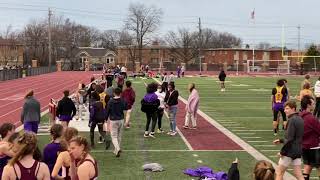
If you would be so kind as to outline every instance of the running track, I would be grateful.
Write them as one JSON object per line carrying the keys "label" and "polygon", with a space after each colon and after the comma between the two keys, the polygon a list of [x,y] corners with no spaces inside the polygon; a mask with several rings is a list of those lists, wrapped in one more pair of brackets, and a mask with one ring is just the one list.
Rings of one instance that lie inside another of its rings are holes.
{"label": "running track", "polygon": [[0,83],[0,124],[6,122],[10,122],[16,125],[20,125],[20,116],[24,100],[23,98],[27,90],[34,89],[35,97],[40,101],[41,107],[41,111],[45,111],[48,107],[48,104],[51,98],[57,99],[61,98],[63,94],[63,90],[69,89],[71,94],[73,92],[77,89],[79,83],[81,82],[86,84],[90,82],[90,77],[93,76],[93,72],[80,72],[58,72],[19,79],[1,82]]}

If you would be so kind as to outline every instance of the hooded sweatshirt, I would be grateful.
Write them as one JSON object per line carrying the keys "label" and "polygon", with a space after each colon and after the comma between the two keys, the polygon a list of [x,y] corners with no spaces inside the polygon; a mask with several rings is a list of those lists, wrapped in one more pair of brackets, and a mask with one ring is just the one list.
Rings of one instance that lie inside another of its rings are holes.
{"label": "hooded sweatshirt", "polygon": [[129,109],[131,109],[135,101],[135,94],[134,90],[130,87],[131,88],[127,88],[122,92],[121,97],[127,102],[128,108]]}
{"label": "hooded sweatshirt", "polygon": [[192,113],[196,114],[198,109],[199,103],[199,95],[197,90],[195,89],[194,88],[191,92],[190,96],[189,94],[188,102],[186,106],[187,111]]}
{"label": "hooded sweatshirt", "polygon": [[320,142],[319,140],[320,136],[320,122],[313,116],[311,112],[303,111],[300,114],[304,121],[304,132],[303,139],[302,143],[303,149],[309,149],[314,147],[318,147]]}
{"label": "hooded sweatshirt", "polygon": [[118,97],[113,97],[115,98],[110,99],[107,106],[107,114],[106,119],[110,118],[111,121],[123,120],[124,119],[124,115],[123,111],[127,110],[127,104],[122,98]]}
{"label": "hooded sweatshirt", "polygon": [[154,93],[147,93],[141,101],[141,111],[146,113],[150,113],[155,112],[157,111],[159,106],[160,106],[160,102],[157,95]]}

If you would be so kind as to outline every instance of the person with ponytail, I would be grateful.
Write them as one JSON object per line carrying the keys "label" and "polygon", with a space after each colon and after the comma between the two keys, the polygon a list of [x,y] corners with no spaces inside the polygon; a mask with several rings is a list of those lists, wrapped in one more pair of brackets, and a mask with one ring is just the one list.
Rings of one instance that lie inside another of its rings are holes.
{"label": "person with ponytail", "polygon": [[0,133],[1,137],[0,146],[0,178],[2,175],[3,169],[7,164],[9,159],[10,160],[15,154],[15,152],[13,150],[12,139],[11,142],[9,141],[14,134],[15,132],[15,127],[13,124],[9,123],[5,123],[0,126]]}
{"label": "person with ponytail", "polygon": [[[72,127],[68,127],[65,131],[61,140],[61,150],[58,156],[53,169],[51,173],[51,177],[56,179],[71,180],[70,174],[69,171],[71,162],[69,152],[67,151],[68,147],[67,147],[70,140],[78,135],[78,130]],[[59,174],[61,168],[62,168],[62,172]]]}
{"label": "person with ponytail", "polygon": [[[52,171],[56,162],[58,155],[62,150],[61,143],[61,139],[63,132],[63,126],[60,124],[54,124],[50,129],[50,134],[52,139],[51,143],[47,144],[44,149],[43,152],[43,162],[47,164],[49,168],[50,173],[50,175]],[[51,177],[52,180],[55,179]]]}
{"label": "person with ponytail", "polygon": [[74,180],[94,180],[98,178],[98,168],[96,160],[89,154],[90,148],[88,141],[84,137],[78,136],[70,140],[69,147],[69,151],[71,159],[71,179]]}
{"label": "person with ponytail", "polygon": [[275,170],[271,163],[267,161],[263,160],[257,162],[254,169],[254,173],[253,175],[255,180],[274,180],[275,178]]}
{"label": "person with ponytail", "polygon": [[34,159],[33,156],[37,148],[37,139],[35,134],[31,132],[26,132],[19,136],[19,137],[16,144],[14,145],[16,146],[18,150],[16,154],[9,162],[5,167],[2,176],[1,180],[48,180],[50,179],[50,175],[48,167],[45,163],[40,162]]}

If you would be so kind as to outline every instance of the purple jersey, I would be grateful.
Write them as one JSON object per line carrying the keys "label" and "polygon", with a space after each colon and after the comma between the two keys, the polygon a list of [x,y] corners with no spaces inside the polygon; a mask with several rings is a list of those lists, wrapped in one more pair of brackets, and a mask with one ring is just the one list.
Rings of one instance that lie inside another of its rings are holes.
{"label": "purple jersey", "polygon": [[[61,145],[60,143],[56,143],[52,142],[52,143],[46,145],[43,152],[43,162],[47,164],[49,168],[51,174],[52,171],[56,162],[59,152],[60,154],[61,149]],[[59,173],[60,175],[60,172]]]}

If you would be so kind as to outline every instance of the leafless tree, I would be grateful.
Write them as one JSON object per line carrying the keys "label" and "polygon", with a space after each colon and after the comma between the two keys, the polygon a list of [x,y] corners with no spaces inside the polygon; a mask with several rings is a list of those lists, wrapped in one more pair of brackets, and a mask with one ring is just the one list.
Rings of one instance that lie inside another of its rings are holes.
{"label": "leafless tree", "polygon": [[166,36],[166,40],[169,46],[170,46],[170,50],[171,56],[172,56],[180,62],[188,63],[196,57],[198,53],[198,50],[196,38],[196,34],[188,30],[189,29],[181,28],[183,29],[179,29],[177,33],[172,31],[169,32]]}
{"label": "leafless tree", "polygon": [[155,32],[159,27],[160,26],[163,13],[162,10],[157,8],[153,6],[148,7],[143,4],[137,3],[133,3],[135,4],[130,4],[128,11],[128,16],[125,22],[126,31],[127,30],[133,32],[135,36],[135,43],[137,43],[138,51],[138,60],[141,64],[142,60],[142,49],[148,36]]}

